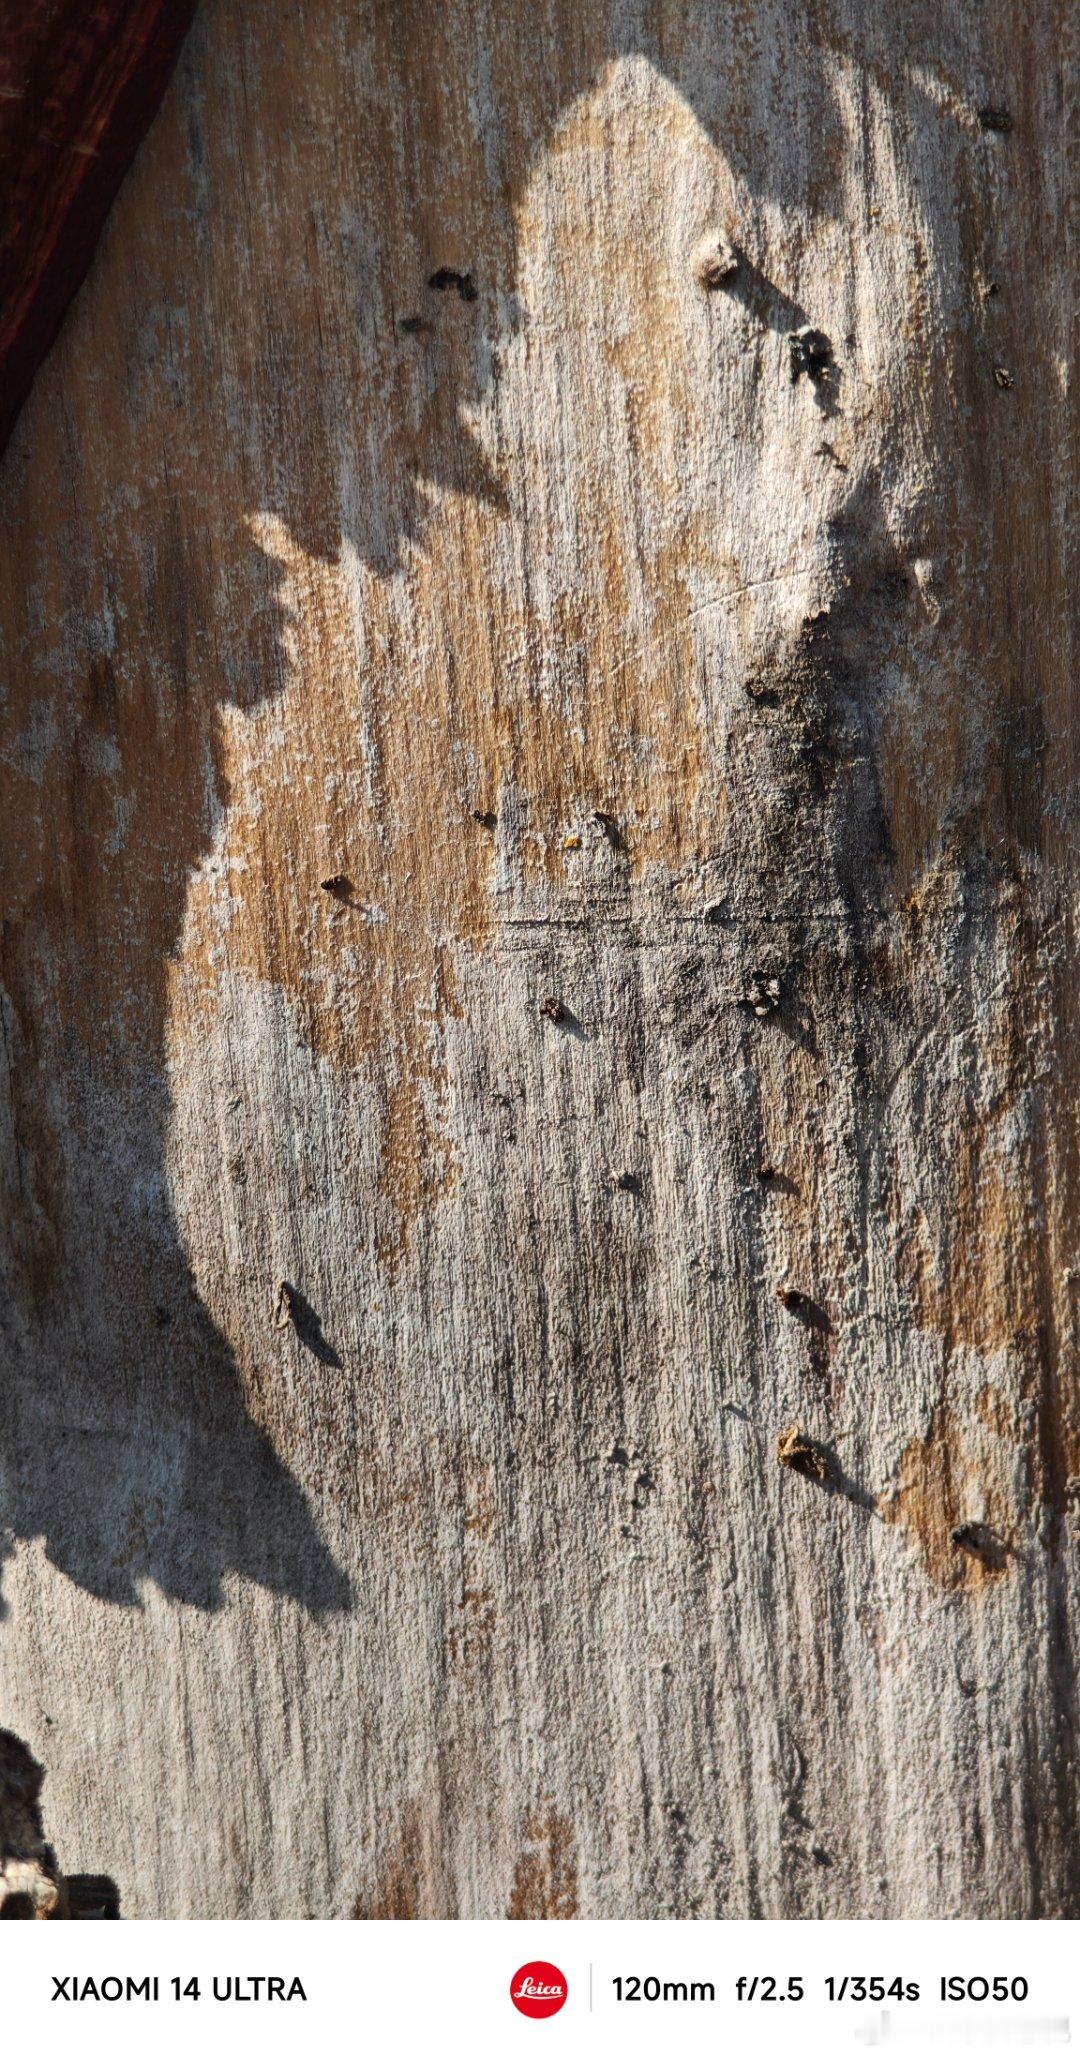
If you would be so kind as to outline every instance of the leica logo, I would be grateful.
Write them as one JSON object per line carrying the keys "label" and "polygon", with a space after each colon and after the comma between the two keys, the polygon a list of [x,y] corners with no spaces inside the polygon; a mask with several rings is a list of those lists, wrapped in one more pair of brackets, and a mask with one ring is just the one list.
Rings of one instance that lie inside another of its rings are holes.
{"label": "leica logo", "polygon": [[537,2018],[550,2017],[560,2009],[566,2001],[568,1990],[567,1982],[561,1971],[551,1963],[536,1961],[526,1964],[517,1971],[510,1984],[510,1996],[515,2007],[526,2016]]}

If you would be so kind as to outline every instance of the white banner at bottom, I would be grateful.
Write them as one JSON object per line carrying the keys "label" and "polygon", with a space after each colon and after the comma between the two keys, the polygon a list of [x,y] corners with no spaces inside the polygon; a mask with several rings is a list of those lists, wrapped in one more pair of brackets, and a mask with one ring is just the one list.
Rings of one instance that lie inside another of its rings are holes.
{"label": "white banner at bottom", "polygon": [[394,2045],[490,2050],[728,2047],[761,2055],[873,2049],[1066,2047],[1080,2013],[1077,1923],[823,1923],[589,1922],[542,1923],[21,1923],[0,1937],[0,2016],[4,2046],[32,2051],[170,2051],[271,2055],[291,2048],[347,2051]]}

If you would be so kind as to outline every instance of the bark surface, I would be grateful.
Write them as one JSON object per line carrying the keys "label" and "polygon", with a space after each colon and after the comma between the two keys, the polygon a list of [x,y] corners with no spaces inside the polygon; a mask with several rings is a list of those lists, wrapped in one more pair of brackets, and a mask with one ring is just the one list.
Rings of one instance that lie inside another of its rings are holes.
{"label": "bark surface", "polygon": [[67,1861],[116,1878],[128,1916],[1078,1916],[1077,1782],[1076,713],[1069,580],[1071,298],[1063,229],[1070,55],[1055,0],[715,5],[206,0],[85,285],[15,431],[0,477],[4,1338],[0,1526],[7,1536],[0,1715],[48,1766],[49,1830]]}

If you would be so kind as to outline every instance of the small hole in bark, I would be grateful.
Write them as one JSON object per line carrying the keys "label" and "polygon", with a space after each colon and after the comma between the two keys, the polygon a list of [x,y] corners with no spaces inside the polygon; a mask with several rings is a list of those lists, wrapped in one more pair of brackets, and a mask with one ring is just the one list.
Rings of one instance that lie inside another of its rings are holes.
{"label": "small hole in bark", "polygon": [[463,272],[444,265],[432,273],[428,281],[430,288],[439,292],[456,291],[460,299],[466,303],[474,302],[477,297],[477,290],[471,272]]}
{"label": "small hole in bark", "polygon": [[790,333],[788,339],[792,383],[797,383],[804,374],[815,385],[826,378],[834,360],[833,349],[830,339],[825,333],[810,326],[804,326]]}
{"label": "small hole in bark", "polygon": [[716,235],[704,238],[694,251],[693,266],[695,276],[704,289],[711,292],[716,290],[735,277],[738,271],[738,259],[735,251],[723,236]]}
{"label": "small hole in bark", "polygon": [[792,1425],[779,1436],[777,1444],[777,1460],[780,1465],[789,1468],[810,1481],[821,1484],[829,1483],[832,1473],[832,1466],[828,1451],[819,1443],[804,1434],[800,1427]]}
{"label": "small hole in bark", "polygon": [[790,375],[793,386],[805,376],[813,389],[816,405],[828,420],[840,413],[839,392],[842,373],[836,361],[831,339],[822,331],[805,325],[788,333]]}
{"label": "small hole in bark", "polygon": [[762,1162],[757,1167],[756,1174],[761,1183],[774,1190],[792,1195],[798,1194],[798,1184],[780,1167],[769,1162]]}
{"label": "small hole in bark", "polygon": [[324,1334],[320,1317],[305,1295],[287,1280],[282,1280],[279,1289],[275,1325],[279,1329],[291,1324],[301,1344],[322,1363],[333,1368],[342,1368],[342,1360]]}
{"label": "small hole in bark", "polygon": [[1008,134],[1013,129],[1013,118],[1010,112],[1003,108],[988,105],[978,109],[978,120],[984,131],[1001,134]]}
{"label": "small hole in bark", "polygon": [[992,1572],[998,1573],[1006,1567],[1008,1551],[1001,1539],[989,1526],[981,1522],[966,1522],[952,1530],[951,1539],[954,1546],[970,1556]]}
{"label": "small hole in bark", "polygon": [[747,991],[743,996],[741,1003],[752,1011],[756,1017],[763,1018],[778,1010],[781,998],[780,980],[774,975],[759,971],[751,977]]}
{"label": "small hole in bark", "polygon": [[823,1333],[832,1333],[832,1327],[827,1313],[808,1294],[794,1286],[780,1286],[776,1293],[783,1307],[804,1325]]}
{"label": "small hole in bark", "polygon": [[474,808],[472,812],[472,817],[475,822],[486,830],[492,831],[497,827],[498,819],[496,812],[490,810]]}
{"label": "small hole in bark", "polygon": [[587,1041],[589,1037],[581,1021],[568,1006],[553,996],[547,996],[540,1001],[539,1010],[542,1016],[579,1041]]}
{"label": "small hole in bark", "polygon": [[346,875],[338,873],[326,878],[320,881],[320,889],[338,901],[348,904],[352,894],[352,884]]}
{"label": "small hole in bark", "polygon": [[613,848],[620,850],[626,846],[617,821],[610,813],[599,809],[594,809],[592,816],[594,822]]}

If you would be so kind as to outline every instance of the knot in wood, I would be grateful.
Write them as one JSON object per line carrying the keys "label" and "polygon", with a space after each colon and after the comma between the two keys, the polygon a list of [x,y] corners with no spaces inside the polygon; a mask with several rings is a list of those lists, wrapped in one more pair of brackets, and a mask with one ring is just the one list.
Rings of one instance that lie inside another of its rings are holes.
{"label": "knot in wood", "polygon": [[703,238],[694,251],[693,260],[694,274],[699,284],[707,291],[715,291],[731,280],[738,272],[738,260],[735,250],[722,235],[713,235]]}

